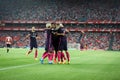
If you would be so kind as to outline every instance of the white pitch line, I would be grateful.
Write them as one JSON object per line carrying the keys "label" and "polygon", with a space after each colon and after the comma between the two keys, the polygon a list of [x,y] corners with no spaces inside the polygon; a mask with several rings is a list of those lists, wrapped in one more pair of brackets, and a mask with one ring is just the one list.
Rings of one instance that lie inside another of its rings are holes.
{"label": "white pitch line", "polygon": [[35,63],[31,64],[27,64],[25,65],[13,66],[4,68],[0,68],[0,71],[11,69],[24,67],[29,66],[36,65],[37,64],[41,64],[39,63]]}
{"label": "white pitch line", "polygon": [[[23,65],[13,66],[4,68],[0,68],[0,71],[7,70],[11,69],[24,67],[29,66],[36,65],[37,64],[41,64],[39,63],[32,63],[34,64],[29,64]],[[73,57],[75,58],[71,58],[71,59],[80,58],[78,57]]]}

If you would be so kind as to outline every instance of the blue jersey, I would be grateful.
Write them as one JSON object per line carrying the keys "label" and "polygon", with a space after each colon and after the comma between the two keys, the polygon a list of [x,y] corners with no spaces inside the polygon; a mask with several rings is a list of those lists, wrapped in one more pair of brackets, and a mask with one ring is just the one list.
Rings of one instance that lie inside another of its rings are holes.
{"label": "blue jersey", "polygon": [[61,33],[66,35],[60,35],[60,38],[64,41],[67,39],[65,29],[61,27],[60,29],[59,27],[58,33]]}
{"label": "blue jersey", "polygon": [[32,51],[33,47],[36,48],[37,48],[37,39],[36,41],[37,33],[35,32],[31,32],[29,33],[30,35],[30,48]]}
{"label": "blue jersey", "polygon": [[46,32],[46,42],[49,42],[51,37],[51,31],[52,30],[48,29],[44,32]]}
{"label": "blue jersey", "polygon": [[30,32],[30,43],[37,43],[36,36],[37,38],[37,33],[35,32]]}
{"label": "blue jersey", "polygon": [[58,32],[58,29],[51,29],[52,37],[51,36],[52,41],[52,45],[53,45],[55,51],[58,51],[59,41],[59,37],[55,34],[54,33]]}
{"label": "blue jersey", "polygon": [[45,49],[48,53],[49,52],[53,49],[52,44],[51,36],[52,38],[51,34],[51,30],[50,29],[46,29],[45,33],[46,31],[46,36]]}
{"label": "blue jersey", "polygon": [[61,50],[67,50],[67,39],[65,29],[61,27],[60,29],[59,27],[58,33],[65,34],[63,35],[59,35],[59,45],[58,49]]}

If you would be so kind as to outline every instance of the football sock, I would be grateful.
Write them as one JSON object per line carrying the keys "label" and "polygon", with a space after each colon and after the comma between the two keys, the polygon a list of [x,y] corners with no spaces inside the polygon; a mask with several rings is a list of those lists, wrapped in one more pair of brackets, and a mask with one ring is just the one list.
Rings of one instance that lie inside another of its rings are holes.
{"label": "football sock", "polygon": [[69,63],[70,60],[70,56],[68,52],[66,50],[66,55]]}
{"label": "football sock", "polygon": [[60,62],[61,58],[61,52],[58,52],[57,54],[58,58],[58,62]]}
{"label": "football sock", "polygon": [[38,55],[38,51],[36,50],[35,50],[35,57],[36,59]]}
{"label": "football sock", "polygon": [[42,57],[43,61],[48,55],[48,54],[49,53],[45,52]]}
{"label": "football sock", "polygon": [[50,56],[50,60],[53,60],[54,53],[51,53]]}
{"label": "football sock", "polygon": [[51,61],[53,60],[53,53],[49,53],[48,56],[48,60]]}
{"label": "football sock", "polygon": [[62,56],[65,61],[66,59],[66,58],[63,52],[62,51],[61,56]]}
{"label": "football sock", "polygon": [[44,52],[42,55],[42,58],[46,53],[48,52]]}
{"label": "football sock", "polygon": [[42,59],[46,58],[47,56],[47,52],[44,52],[42,55]]}
{"label": "football sock", "polygon": [[50,53],[48,53],[48,61],[52,61],[50,59]]}
{"label": "football sock", "polygon": [[56,60],[57,56],[56,52],[54,55],[54,60]]}

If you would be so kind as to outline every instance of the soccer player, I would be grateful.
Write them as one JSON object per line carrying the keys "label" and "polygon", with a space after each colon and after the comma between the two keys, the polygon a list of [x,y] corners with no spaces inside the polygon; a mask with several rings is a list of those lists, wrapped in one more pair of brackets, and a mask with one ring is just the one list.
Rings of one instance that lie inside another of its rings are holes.
{"label": "soccer player", "polygon": [[[65,30],[63,24],[59,24],[60,27],[57,34],[60,38],[59,43],[59,48],[58,46],[59,50],[59,56],[61,53],[61,62],[62,62],[65,63],[66,63],[66,59],[64,55],[63,51],[65,51],[68,62],[69,65],[70,63],[70,55],[68,51],[67,44],[67,40],[66,33],[68,33],[68,30],[66,28]],[[63,58],[64,58],[64,62],[63,62]],[[60,53],[60,51],[61,51],[61,52]]]}
{"label": "soccer player", "polygon": [[40,37],[38,37],[37,33],[35,31],[35,27],[32,27],[32,28],[31,32],[27,35],[25,39],[28,39],[26,38],[30,37],[30,50],[26,53],[27,57],[32,51],[34,47],[35,49],[34,59],[37,60],[38,54],[38,49],[37,51],[38,46],[37,43],[37,39],[40,39]]}
{"label": "soccer player", "polygon": [[46,36],[45,47],[45,51],[42,56],[42,57],[40,60],[42,65],[44,60],[47,56],[48,57],[49,63],[50,64],[54,63],[52,61],[54,52],[53,49],[51,38],[51,26],[52,28],[51,23],[47,23],[46,25],[46,29],[45,30]]}
{"label": "soccer player", "polygon": [[56,34],[58,30],[57,25],[56,23],[51,23],[52,28],[51,29],[51,34],[52,32],[51,38],[53,47],[55,52],[54,59],[54,63],[57,63],[56,59],[57,57],[59,58],[61,57],[58,57],[57,52],[58,52],[59,39],[59,38]]}
{"label": "soccer player", "polygon": [[86,44],[82,42],[84,42],[85,32],[83,31],[81,31],[81,34],[79,38],[80,42],[80,50],[83,51],[84,49],[84,44]]}
{"label": "soccer player", "polygon": [[9,37],[6,37],[5,41],[7,49],[7,53],[8,53],[10,48],[11,48],[12,41],[12,37],[8,36]]}

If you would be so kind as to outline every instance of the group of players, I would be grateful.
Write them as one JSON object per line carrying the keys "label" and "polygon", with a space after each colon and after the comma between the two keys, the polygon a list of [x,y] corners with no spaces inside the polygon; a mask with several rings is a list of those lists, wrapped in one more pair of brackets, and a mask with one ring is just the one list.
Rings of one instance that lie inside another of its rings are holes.
{"label": "group of players", "polygon": [[[57,23],[47,23],[46,25],[45,32],[46,34],[45,39],[46,37],[45,44],[45,52],[43,53],[41,58],[40,59],[41,64],[45,63],[44,62],[44,59],[48,57],[48,62],[49,64],[53,64],[53,60],[56,65],[56,63],[63,64],[61,63],[65,64],[66,63],[66,59],[67,57],[67,62],[69,65],[70,61],[70,55],[67,50],[68,50],[67,45],[67,40],[66,33],[68,33],[68,31],[64,28],[63,24]],[[35,50],[34,59],[37,60],[38,58],[37,59],[38,55],[38,50],[37,39],[40,39],[40,36],[39,38],[35,30],[35,27],[32,27],[32,29],[28,35],[27,35],[23,41],[27,39],[28,38],[30,38],[30,50],[25,54],[28,55],[33,51],[33,48],[35,48]],[[9,37],[8,36],[6,40],[7,48],[7,52],[9,52],[9,48],[11,44],[12,39]],[[65,56],[63,52],[64,51],[65,51],[66,57]]]}
{"label": "group of players", "polygon": [[[53,62],[52,63],[53,59],[55,64],[56,63],[63,64],[61,63],[65,64],[66,63],[66,59],[67,57],[68,65],[70,62],[70,55],[67,50],[68,50],[67,47],[67,40],[66,33],[68,33],[68,32],[64,27],[62,24],[58,23],[50,23],[46,24],[46,30],[45,28],[46,37],[45,48],[45,52],[43,54],[41,59],[40,60],[43,65],[43,63],[45,58],[48,57],[49,64],[50,64],[54,63]],[[66,58],[64,54],[64,53],[62,52],[65,51],[66,55]],[[59,60],[56,60],[57,59]]]}

